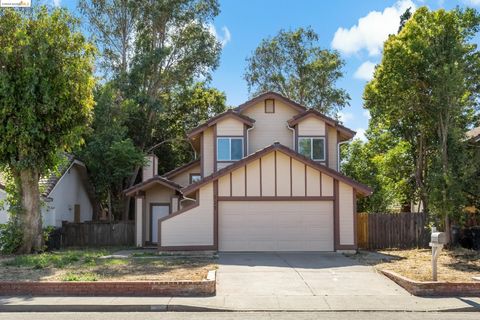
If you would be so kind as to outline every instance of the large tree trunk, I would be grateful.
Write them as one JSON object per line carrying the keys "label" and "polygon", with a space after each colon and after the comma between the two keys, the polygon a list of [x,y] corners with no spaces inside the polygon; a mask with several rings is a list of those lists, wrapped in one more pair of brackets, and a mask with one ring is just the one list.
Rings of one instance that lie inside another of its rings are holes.
{"label": "large tree trunk", "polygon": [[22,244],[18,251],[20,253],[30,253],[33,251],[43,251],[42,222],[40,208],[39,176],[39,173],[34,169],[26,169],[20,171],[18,175],[20,184],[20,190],[22,212],[20,214],[20,220],[21,222],[23,235]]}
{"label": "large tree trunk", "polygon": [[[130,206],[131,197],[126,197],[122,192],[122,197],[124,197],[124,205],[122,219],[124,221],[128,221]],[[142,167],[138,166],[134,169],[134,171],[131,177],[129,178],[127,188],[128,188],[132,187],[135,183],[136,179],[141,168]]]}

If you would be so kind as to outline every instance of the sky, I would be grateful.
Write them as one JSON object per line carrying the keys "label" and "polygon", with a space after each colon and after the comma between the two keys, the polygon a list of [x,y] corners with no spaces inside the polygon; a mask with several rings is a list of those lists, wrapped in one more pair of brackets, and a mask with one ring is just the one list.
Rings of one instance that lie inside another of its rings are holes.
{"label": "sky", "polygon": [[[337,86],[346,90],[351,97],[350,106],[343,109],[340,114],[341,121],[348,127],[358,132],[356,138],[364,139],[364,132],[368,127],[369,113],[363,109],[362,93],[365,85],[371,78],[375,66],[381,59],[383,44],[389,34],[397,33],[401,14],[409,7],[413,9],[427,5],[432,11],[441,8],[449,9],[468,6],[480,9],[480,0],[309,0],[220,0],[221,13],[215,19],[210,28],[223,46],[219,67],[213,72],[211,86],[225,92],[228,106],[236,106],[248,100],[250,96],[243,76],[246,65],[246,58],[250,56],[262,39],[276,35],[281,28],[286,30],[310,26],[319,36],[319,47],[337,50],[346,63],[343,69],[344,77],[338,81]],[[54,5],[64,6],[75,11],[76,0],[51,0]]]}

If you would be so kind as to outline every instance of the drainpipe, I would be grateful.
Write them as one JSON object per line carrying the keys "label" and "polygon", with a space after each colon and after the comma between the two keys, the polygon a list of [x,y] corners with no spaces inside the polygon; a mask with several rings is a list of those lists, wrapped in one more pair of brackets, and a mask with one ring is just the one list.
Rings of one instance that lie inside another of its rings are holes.
{"label": "drainpipe", "polygon": [[253,127],[248,128],[246,131],[246,143],[245,141],[246,145],[247,155],[244,155],[245,158],[248,155],[249,151],[249,131],[253,129],[254,129],[254,125],[251,126]]}
{"label": "drainpipe", "polygon": [[350,139],[345,141],[339,142],[337,144],[337,171],[340,172],[340,149],[341,145],[348,143],[349,143],[354,139],[352,138]]}
{"label": "drainpipe", "polygon": [[295,129],[289,126],[288,122],[287,124],[287,128],[292,131],[293,135],[291,136],[293,137],[292,140],[293,140],[292,147],[293,150],[296,150],[296,142]]}

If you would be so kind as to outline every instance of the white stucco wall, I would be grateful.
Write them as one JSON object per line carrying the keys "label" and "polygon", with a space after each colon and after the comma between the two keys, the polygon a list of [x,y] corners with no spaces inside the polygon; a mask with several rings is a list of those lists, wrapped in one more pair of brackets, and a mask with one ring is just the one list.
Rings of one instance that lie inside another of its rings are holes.
{"label": "white stucco wall", "polygon": [[93,208],[88,196],[85,186],[81,179],[81,174],[77,166],[78,165],[73,165],[61,178],[48,196],[53,200],[47,203],[42,209],[42,213],[44,224],[44,226],[55,226],[60,227],[63,220],[64,221],[74,222],[74,204],[80,204],[80,222],[89,221],[92,219]]}

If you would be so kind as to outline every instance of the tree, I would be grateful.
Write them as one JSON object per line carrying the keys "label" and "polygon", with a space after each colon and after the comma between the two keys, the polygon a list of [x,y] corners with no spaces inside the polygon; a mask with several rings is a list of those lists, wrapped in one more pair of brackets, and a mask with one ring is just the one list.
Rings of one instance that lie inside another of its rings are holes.
{"label": "tree", "polygon": [[90,113],[93,106],[93,93],[94,79],[92,75],[93,67],[94,48],[79,31],[79,22],[62,9],[56,9],[50,12],[45,6],[24,13],[6,8],[0,12],[0,105],[0,163],[5,166],[12,175],[18,189],[21,208],[19,215],[23,232],[23,241],[19,251],[25,253],[42,249],[42,234],[40,208],[39,178],[50,168],[55,166],[60,151],[67,150],[81,142],[80,135],[90,118]]}
{"label": "tree", "polygon": [[[126,123],[127,135],[133,142],[134,146],[144,153],[165,140],[158,140],[164,128],[158,126],[172,95],[186,87],[190,86],[198,79],[210,80],[210,72],[218,66],[221,45],[209,30],[208,25],[219,12],[219,6],[217,0],[192,0],[132,1],[109,1],[91,0],[83,4],[85,14],[93,27],[94,36],[98,39],[102,55],[107,59],[111,51],[116,52],[117,61],[127,61],[127,65],[113,61],[111,70],[114,70],[111,77],[119,91],[119,98],[130,101],[124,109],[127,115]],[[126,189],[136,182],[140,166],[136,166],[132,171]],[[123,218],[127,220],[130,199],[126,197]],[[119,30],[123,35],[117,34],[117,40],[111,41],[111,30]],[[97,3],[107,3],[108,15],[103,12],[103,6]],[[120,46],[114,44],[119,42],[123,44]],[[114,68],[118,65],[124,66],[121,68]],[[130,18],[117,18],[126,16]],[[98,20],[98,16],[104,17]]]}
{"label": "tree", "polygon": [[394,135],[406,141],[411,148],[410,153],[415,164],[414,175],[417,189],[425,210],[431,209],[434,216],[443,219],[443,225],[448,235],[450,231],[450,217],[461,210],[463,201],[458,191],[463,189],[461,178],[466,167],[454,165],[463,158],[465,132],[472,122],[479,95],[478,84],[480,72],[480,61],[476,45],[469,42],[479,29],[480,17],[474,9],[444,11],[446,10],[429,11],[425,6],[417,10],[397,35],[391,35],[385,43],[382,61],[375,71],[374,78],[367,86],[364,93],[365,105],[372,116],[370,126],[383,126]]}
{"label": "tree", "polygon": [[128,108],[129,101],[120,99],[118,91],[111,82],[95,88],[95,98],[96,104],[91,128],[85,138],[86,143],[77,153],[87,166],[91,180],[95,188],[96,196],[102,206],[107,208],[112,215],[120,218],[124,210],[123,192],[125,183],[130,177],[131,173],[136,166],[141,166],[144,162],[143,152],[133,145],[133,141],[127,137],[127,129],[125,125],[126,115],[123,109]]}
{"label": "tree", "polygon": [[333,115],[347,105],[350,98],[346,91],[336,87],[336,83],[343,75],[341,70],[344,64],[338,52],[320,48],[318,44],[318,35],[310,28],[300,28],[293,31],[280,30],[278,34],[272,38],[264,39],[247,60],[247,65],[244,75],[248,85],[249,91],[255,95],[270,90],[278,92],[297,102],[321,112]]}

